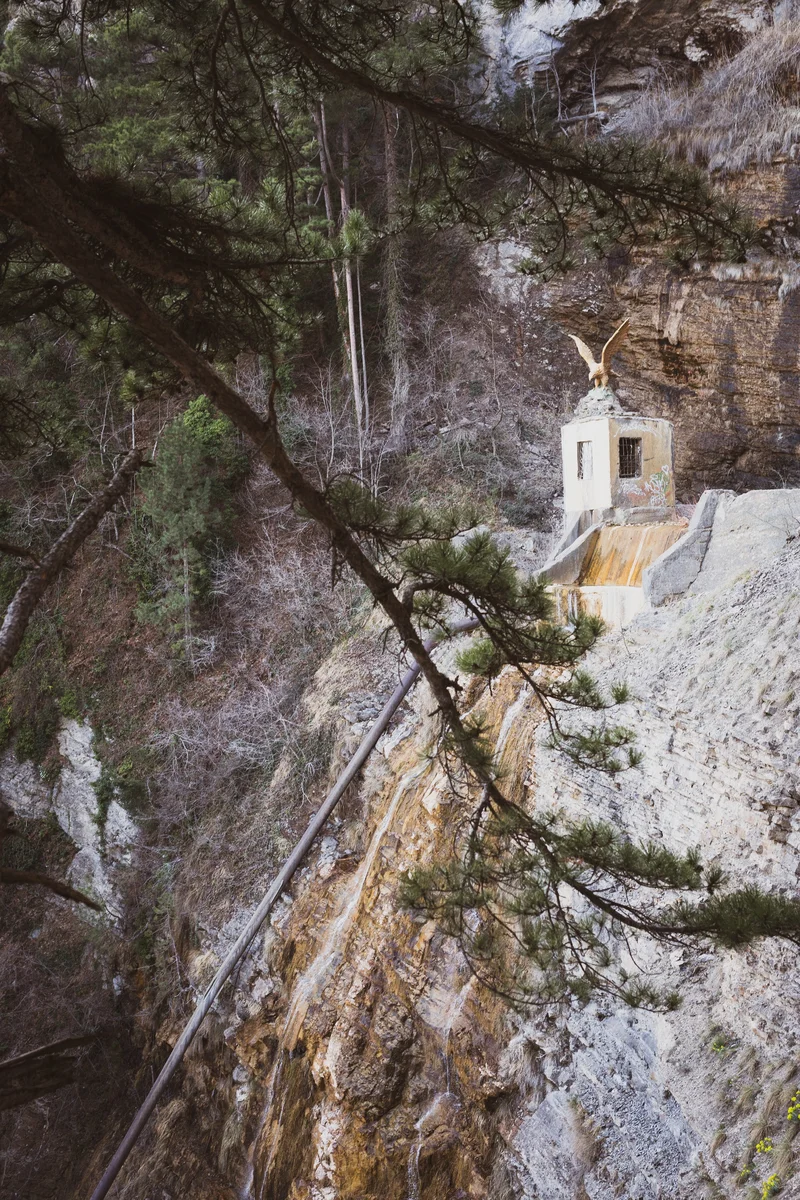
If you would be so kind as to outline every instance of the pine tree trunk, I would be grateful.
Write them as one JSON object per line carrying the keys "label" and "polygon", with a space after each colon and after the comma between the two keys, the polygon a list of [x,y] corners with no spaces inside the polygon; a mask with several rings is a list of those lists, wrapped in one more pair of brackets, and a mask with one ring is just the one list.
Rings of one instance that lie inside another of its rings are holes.
{"label": "pine tree trunk", "polygon": [[356,275],[360,346],[361,360],[361,370],[363,394],[364,425],[365,441],[369,444],[371,423],[367,374],[362,297],[361,286],[361,271],[360,260],[356,262]]}
{"label": "pine tree trunk", "polygon": [[[364,405],[358,357],[355,302],[353,283],[352,260],[348,257],[345,261],[344,269],[347,305],[349,348],[354,405],[359,451],[359,465],[363,475],[365,441],[364,434]],[[349,130],[345,120],[342,127],[342,174],[340,182],[340,206],[342,222],[346,221],[350,211],[349,184]]]}
{"label": "pine tree trunk", "polygon": [[[346,297],[342,298],[339,276],[336,265],[332,264],[333,285],[339,323],[343,342],[345,359],[348,365],[356,421],[360,464],[363,471],[364,445],[364,406],[361,385],[356,335],[354,294],[351,263],[347,259],[343,269]],[[324,105],[321,100],[317,109],[312,114],[320,150],[320,164],[323,181],[323,194],[330,238],[334,237],[337,223],[334,213],[331,184],[332,179],[338,184],[340,203],[339,224],[344,223],[349,212],[349,132],[345,123],[343,130],[343,166],[341,179],[335,175],[328,140]]]}
{"label": "pine tree trunk", "polygon": [[[329,238],[333,241],[336,230],[336,222],[333,207],[331,188],[331,176],[332,170],[327,145],[327,136],[323,103],[321,101],[317,110],[312,110],[311,116],[314,124],[318,142],[323,195],[325,207]],[[331,263],[333,287],[340,327],[344,331],[340,284],[336,263]]]}
{"label": "pine tree trunk", "polygon": [[186,543],[183,543],[183,588],[184,610],[184,642],[185,656],[190,668],[194,671],[193,643],[191,621],[191,601],[190,578],[188,559],[188,551]]}
{"label": "pine tree trunk", "polygon": [[383,105],[386,194],[386,215],[387,233],[384,255],[384,275],[386,291],[386,314],[385,341],[390,364],[391,382],[389,448],[405,454],[409,447],[409,420],[410,372],[407,347],[407,329],[403,287],[404,271],[403,247],[399,230],[399,196],[396,145],[399,111]]}

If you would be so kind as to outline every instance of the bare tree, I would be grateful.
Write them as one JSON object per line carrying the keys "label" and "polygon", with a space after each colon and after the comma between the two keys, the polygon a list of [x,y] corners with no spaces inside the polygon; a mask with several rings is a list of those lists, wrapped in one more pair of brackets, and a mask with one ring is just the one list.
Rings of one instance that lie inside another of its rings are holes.
{"label": "bare tree", "polygon": [[130,452],[107,485],[70,525],[29,573],[18,588],[7,609],[0,631],[0,675],[9,668],[21,645],[31,618],[44,593],[92,532],[96,529],[103,517],[126,491],[143,461],[143,452],[137,449]]}
{"label": "bare tree", "polygon": [[0,1111],[7,1110],[30,1102],[75,1082],[77,1065],[80,1056],[69,1052],[83,1049],[95,1041],[95,1035],[91,1034],[61,1039],[0,1063]]}

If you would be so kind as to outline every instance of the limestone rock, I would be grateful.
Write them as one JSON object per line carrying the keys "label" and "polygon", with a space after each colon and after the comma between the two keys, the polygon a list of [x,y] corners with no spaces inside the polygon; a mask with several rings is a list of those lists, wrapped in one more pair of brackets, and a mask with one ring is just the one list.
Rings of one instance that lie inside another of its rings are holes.
{"label": "limestone rock", "polygon": [[[295,947],[288,994],[305,997],[298,1048],[314,1081],[315,1109],[295,1081],[310,1074],[291,1057],[279,1059],[261,1103],[284,1115],[255,1155],[256,1178],[293,1179],[311,1200],[350,1196],[424,1200],[460,1194],[474,1200],[636,1196],[643,1200],[692,1200],[709,1178],[727,1196],[746,1158],[750,1129],[760,1110],[776,1138],[785,1115],[770,1098],[800,1049],[800,976],[792,949],[771,941],[740,952],[699,953],[633,941],[636,966],[683,990],[684,1006],[672,1015],[635,1013],[607,998],[516,1016],[469,979],[454,947],[430,922],[420,925],[396,906],[397,879],[403,870],[448,851],[453,821],[452,803],[441,803],[447,782],[419,759],[431,704],[423,687],[410,700],[415,718],[391,744],[380,789],[371,793],[366,840],[356,860],[322,878],[309,870],[280,932]],[[604,686],[625,678],[635,699],[620,719],[636,728],[645,756],[641,768],[613,779],[583,771],[548,746],[535,704],[507,674],[484,696],[487,725],[501,741],[504,773],[537,809],[616,822],[635,838],[659,840],[677,850],[699,845],[705,861],[722,861],[736,882],[794,889],[800,849],[800,732],[793,695],[795,631],[800,623],[800,540],[758,535],[769,499],[723,495],[706,501],[694,525],[710,542],[692,591],[670,605],[641,614],[625,632],[604,638],[587,665]],[[758,566],[747,578],[735,580],[737,560],[755,541]],[[732,1087],[753,1086],[752,1108],[733,1109]],[[798,493],[771,493],[773,510],[793,512]],[[274,1004],[264,1004],[265,1029],[276,1029]],[[256,1082],[249,1103],[260,1103]],[[724,1151],[717,1131],[725,1125]]]}
{"label": "limestone rock", "polygon": [[102,819],[99,814],[98,799],[94,786],[101,777],[101,765],[94,751],[92,727],[73,718],[63,718],[58,731],[58,746],[62,761],[61,773],[52,788],[42,781],[30,762],[18,763],[10,750],[0,760],[0,794],[20,817],[41,818],[52,812],[62,829],[76,846],[76,852],[68,871],[69,882],[102,900],[112,916],[120,912],[113,877],[116,866],[127,863],[138,833],[136,824],[116,799],[112,799]]}
{"label": "limestone rock", "polygon": [[735,499],[732,492],[710,489],[703,493],[693,514],[685,535],[642,573],[642,582],[645,598],[650,606],[657,607],[670,598],[684,593],[694,584],[701,570],[711,538],[715,515],[721,502]]}

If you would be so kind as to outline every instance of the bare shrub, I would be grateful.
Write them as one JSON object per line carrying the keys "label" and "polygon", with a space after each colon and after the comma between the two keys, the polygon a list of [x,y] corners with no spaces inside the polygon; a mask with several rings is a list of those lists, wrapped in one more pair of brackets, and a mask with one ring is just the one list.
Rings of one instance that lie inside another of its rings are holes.
{"label": "bare shrub", "polygon": [[[214,634],[216,663],[224,672],[224,694],[220,697],[214,680],[207,683],[215,695],[198,702],[183,695],[167,697],[159,708],[150,742],[163,764],[157,780],[161,828],[198,820],[207,810],[219,809],[235,793],[237,807],[242,804],[243,793],[264,793],[283,751],[302,742],[303,720],[298,711],[303,694],[324,657],[351,626],[362,592],[347,578],[331,589],[329,555],[321,544],[304,545],[295,519],[288,513],[281,538],[279,522],[274,521],[248,551],[237,551],[214,565],[213,591],[218,603]],[[259,506],[259,477],[255,477],[251,502]]]}
{"label": "bare shrub", "polygon": [[193,707],[175,696],[167,700],[158,714],[158,731],[151,737],[151,746],[163,755],[162,798],[159,809],[162,820],[171,823],[195,817],[210,803],[221,795],[229,782],[242,772],[257,771],[271,773],[277,759],[286,722],[282,717],[276,695],[265,685],[237,690],[224,700],[221,706]]}
{"label": "bare shrub", "polygon": [[[268,656],[265,663],[273,677],[284,677],[287,684],[291,681],[295,664],[306,661],[309,649],[318,649],[336,639],[351,620],[363,590],[347,577],[332,588],[330,553],[320,539],[305,544],[295,518],[287,514],[283,530],[263,531],[256,545],[246,552],[237,552],[218,562],[215,569],[213,592],[220,602],[219,636],[228,651],[261,648]],[[258,508],[259,498],[254,495],[254,505]]]}
{"label": "bare shrub", "polygon": [[767,163],[778,155],[796,155],[800,136],[800,18],[793,13],[753,34],[741,51],[716,68],[708,70],[694,87],[662,82],[651,87],[615,121],[613,132],[660,142],[691,163],[707,165],[710,170],[739,171],[754,163]]}

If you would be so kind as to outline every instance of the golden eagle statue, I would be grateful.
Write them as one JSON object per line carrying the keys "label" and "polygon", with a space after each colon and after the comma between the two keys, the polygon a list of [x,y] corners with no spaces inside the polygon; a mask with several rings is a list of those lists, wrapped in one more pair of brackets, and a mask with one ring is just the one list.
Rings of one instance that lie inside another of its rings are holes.
{"label": "golden eagle statue", "polygon": [[596,361],[590,348],[576,335],[568,334],[575,344],[581,356],[588,365],[590,374],[590,381],[594,387],[608,387],[609,381],[611,359],[628,333],[631,322],[627,318],[616,330],[608,340],[602,350],[600,360]]}

